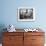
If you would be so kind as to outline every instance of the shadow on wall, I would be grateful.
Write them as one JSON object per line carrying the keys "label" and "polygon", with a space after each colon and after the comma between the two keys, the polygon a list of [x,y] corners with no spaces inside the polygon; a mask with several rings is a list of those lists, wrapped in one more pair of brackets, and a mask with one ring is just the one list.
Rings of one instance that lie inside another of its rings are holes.
{"label": "shadow on wall", "polygon": [[3,24],[0,24],[0,43],[2,43],[2,36],[4,35],[1,33],[7,31],[3,29],[7,27]]}

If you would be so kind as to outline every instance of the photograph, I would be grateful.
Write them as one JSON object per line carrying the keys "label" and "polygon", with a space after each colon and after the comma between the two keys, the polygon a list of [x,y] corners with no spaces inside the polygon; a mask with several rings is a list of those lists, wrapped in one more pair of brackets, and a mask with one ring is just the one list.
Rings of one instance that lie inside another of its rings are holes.
{"label": "photograph", "polygon": [[35,9],[33,8],[22,8],[24,7],[18,9],[18,20],[21,21],[34,21],[35,19]]}

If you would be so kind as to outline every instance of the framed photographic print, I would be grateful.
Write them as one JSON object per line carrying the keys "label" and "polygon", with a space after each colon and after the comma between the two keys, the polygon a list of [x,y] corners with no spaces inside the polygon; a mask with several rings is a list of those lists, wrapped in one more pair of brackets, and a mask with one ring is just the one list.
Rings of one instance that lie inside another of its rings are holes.
{"label": "framed photographic print", "polygon": [[18,21],[35,21],[35,8],[27,7],[19,7],[18,10]]}

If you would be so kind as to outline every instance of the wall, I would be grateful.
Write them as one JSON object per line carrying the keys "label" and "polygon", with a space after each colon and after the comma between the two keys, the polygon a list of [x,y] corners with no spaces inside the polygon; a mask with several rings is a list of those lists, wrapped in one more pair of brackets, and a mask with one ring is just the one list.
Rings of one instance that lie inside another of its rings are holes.
{"label": "wall", "polygon": [[[4,28],[4,24],[6,26],[10,24],[12,24],[17,28],[23,28],[21,29],[26,28],[30,28],[28,27],[32,28],[30,27],[34,28],[39,27],[39,26],[43,28],[46,28],[46,7],[45,3],[46,5],[46,0],[0,0],[0,9],[1,7],[0,12],[1,10],[0,19],[0,25],[3,25]],[[21,22],[17,21],[17,8],[19,8],[20,7],[34,7],[35,8],[36,16],[36,20],[33,22]]]}

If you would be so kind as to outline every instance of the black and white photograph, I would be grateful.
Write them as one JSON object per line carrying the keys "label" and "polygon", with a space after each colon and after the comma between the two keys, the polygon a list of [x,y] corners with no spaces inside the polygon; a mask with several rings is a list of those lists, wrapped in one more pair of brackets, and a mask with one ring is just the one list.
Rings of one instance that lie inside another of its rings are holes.
{"label": "black and white photograph", "polygon": [[22,8],[24,7],[18,9],[18,20],[21,21],[34,21],[35,19],[35,9],[33,8]]}

